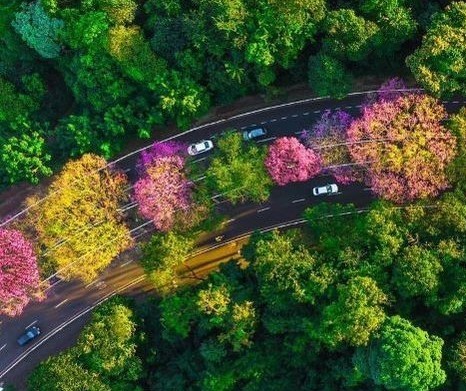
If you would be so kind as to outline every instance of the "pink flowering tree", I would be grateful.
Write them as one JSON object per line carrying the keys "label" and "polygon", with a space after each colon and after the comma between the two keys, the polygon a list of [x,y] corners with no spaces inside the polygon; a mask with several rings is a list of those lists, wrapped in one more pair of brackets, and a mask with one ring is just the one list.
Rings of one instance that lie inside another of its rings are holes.
{"label": "pink flowering tree", "polygon": [[345,112],[340,110],[333,112],[327,109],[311,130],[304,130],[301,136],[304,144],[308,147],[318,152],[321,158],[323,170],[334,176],[335,180],[342,184],[348,184],[355,181],[362,180],[364,167],[353,165],[350,153],[348,147],[347,130],[353,120],[352,116]]}
{"label": "pink flowering tree", "polygon": [[171,229],[176,221],[176,216],[188,212],[191,206],[192,194],[192,187],[184,172],[184,168],[185,162],[183,157],[174,154],[170,156],[158,156],[153,159],[149,159],[149,164],[143,168],[145,172],[142,178],[137,181],[134,187],[134,199],[139,205],[139,212],[145,218],[152,220],[156,228],[162,231],[167,231]]}
{"label": "pink flowering tree", "polygon": [[291,182],[305,181],[318,174],[321,169],[321,160],[318,154],[311,149],[307,148],[295,137],[283,137],[275,140],[269,148],[265,161],[265,165],[273,181],[279,185],[285,185]]}
{"label": "pink flowering tree", "polygon": [[445,171],[448,164],[455,157],[456,139],[441,123],[446,117],[446,110],[431,96],[410,94],[401,96],[394,100],[381,100],[369,106],[364,107],[362,117],[352,123],[348,130],[349,150],[355,162],[364,163],[370,162],[368,168],[369,182],[374,192],[383,198],[399,203],[421,198],[436,196],[442,190],[448,187],[448,183]]}
{"label": "pink flowering tree", "polygon": [[40,280],[37,263],[37,259],[31,243],[24,237],[22,233],[16,230],[0,229],[0,314],[11,316],[19,315],[31,299],[39,299],[42,297],[39,289]]}

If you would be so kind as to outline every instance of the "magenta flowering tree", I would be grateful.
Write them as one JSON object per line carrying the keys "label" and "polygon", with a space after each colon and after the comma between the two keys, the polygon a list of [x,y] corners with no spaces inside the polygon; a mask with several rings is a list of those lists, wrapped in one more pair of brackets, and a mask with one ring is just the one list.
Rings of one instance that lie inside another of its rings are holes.
{"label": "magenta flowering tree", "polygon": [[443,106],[439,104],[437,100],[427,95],[410,94],[399,97],[393,101],[382,100],[363,108],[363,114],[361,118],[353,121],[348,130],[349,149],[354,161],[359,163],[370,162],[368,167],[369,181],[373,191],[381,197],[399,203],[421,198],[436,196],[440,191],[448,187],[448,183],[445,170],[448,164],[454,158],[456,149],[456,138],[441,124],[447,115]]}
{"label": "magenta flowering tree", "polygon": [[382,84],[377,91],[378,92],[368,94],[362,106],[363,108],[371,105],[377,102],[386,101],[392,101],[397,99],[398,97],[406,95],[410,92],[396,91],[402,89],[407,89],[405,82],[401,78],[395,77],[390,79],[389,79]]}
{"label": "magenta flowering tree", "polygon": [[24,237],[22,233],[16,230],[0,229],[0,314],[11,316],[19,315],[31,299],[41,299],[40,289],[39,291],[40,280],[36,256],[33,248],[30,242]]}
{"label": "magenta flowering tree", "polygon": [[381,85],[377,92],[377,99],[380,103],[380,101],[391,101],[395,100],[399,97],[408,94],[405,92],[396,90],[407,89],[407,87],[402,79],[397,77],[395,77],[388,80]]}
{"label": "magenta flowering tree", "polygon": [[165,142],[156,142],[150,146],[152,147],[142,151],[137,164],[138,171],[142,174],[144,173],[147,167],[151,166],[156,159],[176,155],[181,156],[185,156],[187,149],[187,145],[183,143],[176,141],[167,141]]}
{"label": "magenta flowering tree", "polygon": [[303,142],[307,147],[311,148],[319,153],[323,165],[322,169],[334,176],[336,181],[342,184],[346,184],[363,179],[363,167],[356,165],[352,165],[352,160],[348,149],[347,130],[353,119],[351,115],[343,111],[339,110],[332,113],[330,110],[326,110],[321,117],[313,127],[311,131],[305,130],[301,135]]}
{"label": "magenta flowering tree", "polygon": [[291,182],[305,181],[318,174],[321,169],[321,160],[319,156],[314,150],[307,148],[295,137],[283,137],[275,140],[269,148],[265,161],[265,165],[273,181],[279,185],[285,185]]}
{"label": "magenta flowering tree", "polygon": [[184,172],[184,158],[178,155],[174,155],[157,156],[149,161],[149,165],[145,166],[145,173],[143,177],[137,181],[134,187],[134,199],[139,205],[139,212],[145,218],[152,220],[156,228],[162,231],[168,231],[173,227],[177,215],[186,213],[190,210],[192,198],[192,190],[191,183],[187,178]]}

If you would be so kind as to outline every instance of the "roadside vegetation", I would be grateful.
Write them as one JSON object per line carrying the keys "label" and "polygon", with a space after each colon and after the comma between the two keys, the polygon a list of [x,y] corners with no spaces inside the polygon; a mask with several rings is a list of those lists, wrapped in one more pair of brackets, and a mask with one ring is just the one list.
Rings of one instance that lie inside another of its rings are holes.
{"label": "roadside vegetation", "polygon": [[183,129],[206,113],[212,105],[226,104],[248,94],[261,93],[269,99],[279,96],[281,89],[295,83],[307,82],[315,94],[342,97],[353,88],[354,80],[364,76],[388,77],[395,74],[414,79],[436,97],[464,93],[464,32],[466,21],[465,2],[384,0],[365,0],[346,2],[315,0],[305,3],[245,0],[212,2],[203,0],[193,2],[146,0],[92,0],[88,1],[36,0],[29,2],[9,0],[2,6],[0,21],[0,186],[25,181],[34,183],[58,170],[70,157],[75,158],[87,153],[95,153],[108,159],[118,153],[128,139],[152,137],[162,125],[171,124]]}
{"label": "roadside vegetation", "polygon": [[[235,390],[362,390],[432,391],[466,390],[466,107],[449,116],[441,100],[466,93],[466,2],[371,0],[340,2],[315,0],[305,3],[269,0],[249,1],[36,0],[29,2],[7,1],[0,18],[0,188],[26,180],[33,184],[55,173],[41,192],[26,199],[27,214],[0,222],[0,315],[19,316],[30,302],[46,299],[52,278],[91,282],[122,253],[135,249],[155,293],[142,303],[115,296],[99,306],[74,347],[41,363],[28,378],[30,391]],[[238,129],[227,129],[214,137],[212,153],[205,159],[197,159],[187,145],[176,141],[156,142],[144,150],[130,175],[109,162],[131,138],[152,138],[166,124],[185,129],[214,105],[230,103],[247,94],[259,93],[271,100],[290,84],[307,82],[315,94],[343,98],[363,75],[389,79],[366,99],[359,113],[327,110],[297,133],[276,138],[271,144],[246,140]],[[220,199],[232,207],[268,201],[273,186],[290,186],[323,175],[331,175],[339,185],[360,184],[370,188],[378,200],[363,211],[349,205],[322,203],[305,211],[306,228],[253,234],[241,250],[242,264],[230,261],[189,287],[183,284],[184,262],[203,234],[213,234],[228,221],[215,207]],[[415,81],[426,90],[406,92],[402,78]]]}

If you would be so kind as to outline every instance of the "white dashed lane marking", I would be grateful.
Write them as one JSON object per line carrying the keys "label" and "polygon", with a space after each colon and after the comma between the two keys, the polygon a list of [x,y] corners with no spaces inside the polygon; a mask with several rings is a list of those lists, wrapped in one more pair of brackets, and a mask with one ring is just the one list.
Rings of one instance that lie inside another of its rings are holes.
{"label": "white dashed lane marking", "polygon": [[57,308],[66,303],[69,299],[64,299],[63,301],[54,306],[54,308]]}
{"label": "white dashed lane marking", "polygon": [[268,210],[272,208],[270,207],[264,207],[266,208],[259,209],[258,208],[257,213],[260,213]]}
{"label": "white dashed lane marking", "polygon": [[37,320],[33,321],[32,323],[25,327],[25,329],[29,329],[27,328],[31,327],[39,321]]}
{"label": "white dashed lane marking", "polygon": [[305,201],[305,198],[300,199],[294,200],[293,199],[292,203],[297,203]]}

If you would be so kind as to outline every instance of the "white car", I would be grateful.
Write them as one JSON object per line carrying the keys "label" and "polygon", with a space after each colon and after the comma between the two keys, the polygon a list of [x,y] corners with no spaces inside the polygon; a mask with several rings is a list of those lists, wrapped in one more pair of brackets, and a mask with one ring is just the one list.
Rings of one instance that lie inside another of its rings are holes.
{"label": "white car", "polygon": [[313,190],[313,194],[314,196],[327,195],[337,194],[338,192],[338,186],[335,184],[327,184],[327,185],[319,187],[314,187]]}
{"label": "white car", "polygon": [[189,155],[194,156],[208,151],[212,149],[214,145],[212,141],[210,140],[202,140],[202,141],[192,144],[188,147],[187,151]]}

